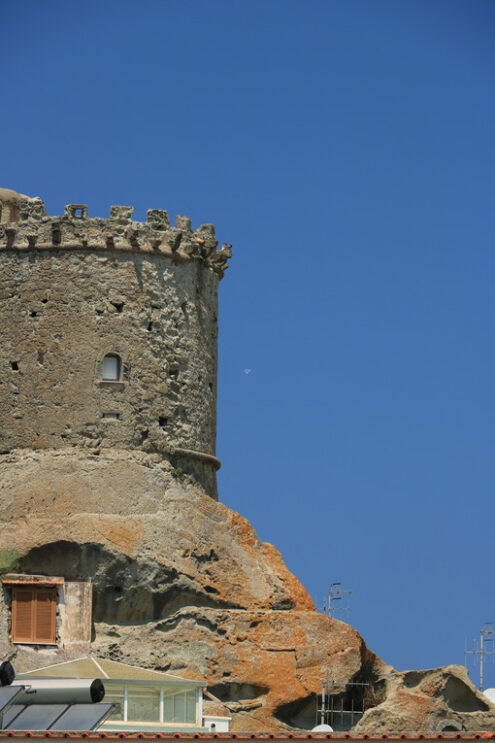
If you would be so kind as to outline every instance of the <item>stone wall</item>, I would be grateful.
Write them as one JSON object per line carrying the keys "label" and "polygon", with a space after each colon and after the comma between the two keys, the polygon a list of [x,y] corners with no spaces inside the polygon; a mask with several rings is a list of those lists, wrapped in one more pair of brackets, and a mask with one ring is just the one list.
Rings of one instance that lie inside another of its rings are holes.
{"label": "stone wall", "polygon": [[[205,225],[193,234],[188,218],[178,217],[176,228],[170,228],[165,210],[150,210],[146,224],[132,222],[132,207],[112,207],[110,220],[88,218],[86,205],[67,206],[64,218],[45,217],[41,200],[7,197],[4,192],[2,215],[18,219],[0,225],[0,308],[3,324],[0,352],[0,453],[18,449],[56,449],[79,446],[98,452],[101,448],[136,449],[168,457],[177,470],[194,476],[210,496],[216,497],[216,461],[217,290],[229,250],[217,251],[213,225]],[[102,380],[102,360],[108,354],[117,354],[122,363],[118,382]]]}
{"label": "stone wall", "polygon": [[92,581],[70,581],[64,583],[63,590],[60,591],[59,605],[60,623],[58,634],[59,644],[71,655],[83,656],[88,653],[90,648],[92,627]]}

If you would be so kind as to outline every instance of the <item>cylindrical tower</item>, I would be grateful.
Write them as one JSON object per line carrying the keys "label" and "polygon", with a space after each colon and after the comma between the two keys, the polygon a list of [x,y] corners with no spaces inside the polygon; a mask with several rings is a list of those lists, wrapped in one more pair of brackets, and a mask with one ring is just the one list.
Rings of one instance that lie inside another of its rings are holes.
{"label": "cylindrical tower", "polygon": [[90,219],[86,205],[68,205],[63,217],[47,217],[43,202],[0,188],[0,310],[3,328],[0,349],[0,454],[16,449],[63,449],[79,447],[98,453],[102,449],[140,450],[168,460],[179,478],[183,472],[192,475],[209,495],[216,499],[216,456],[217,302],[218,284],[227,265],[230,249],[217,250],[214,225],[203,225],[193,233],[190,220],[179,216],[172,228],[165,210],[149,210],[146,223],[133,222],[131,207],[111,207],[110,219]]}

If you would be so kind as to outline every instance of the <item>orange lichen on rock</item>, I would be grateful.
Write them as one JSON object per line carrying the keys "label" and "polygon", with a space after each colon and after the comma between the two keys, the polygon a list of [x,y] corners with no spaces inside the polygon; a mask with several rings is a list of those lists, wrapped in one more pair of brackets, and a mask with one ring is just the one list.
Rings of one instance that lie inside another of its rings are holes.
{"label": "orange lichen on rock", "polygon": [[[358,633],[349,625],[316,612],[307,591],[287,569],[277,548],[260,540],[247,520],[201,492],[193,482],[174,479],[169,465],[158,463],[145,454],[102,450],[98,455],[69,449],[63,452],[25,453],[18,451],[0,457],[0,522],[3,526],[3,549],[19,556],[19,570],[93,582],[93,635],[90,652],[132,664],[177,673],[188,678],[206,678],[212,697],[207,699],[205,709],[231,716],[233,730],[259,732],[313,727],[316,720],[317,701],[323,679],[331,680],[331,696],[336,707],[365,708],[365,714],[352,717],[355,731],[380,732],[418,729],[439,731],[444,725],[483,729],[495,722],[492,708],[457,670],[397,673],[369,651]],[[8,640],[8,612],[4,606],[0,613],[0,650],[14,658],[18,671],[66,659],[73,651],[60,646],[33,656],[28,647],[11,645]]]}
{"label": "orange lichen on rock", "polygon": [[126,518],[101,515],[88,515],[88,530],[92,532],[92,537],[91,541],[102,542],[112,548],[116,548],[121,552],[131,557],[135,557],[136,553],[137,545],[142,542],[145,532],[141,517]]}

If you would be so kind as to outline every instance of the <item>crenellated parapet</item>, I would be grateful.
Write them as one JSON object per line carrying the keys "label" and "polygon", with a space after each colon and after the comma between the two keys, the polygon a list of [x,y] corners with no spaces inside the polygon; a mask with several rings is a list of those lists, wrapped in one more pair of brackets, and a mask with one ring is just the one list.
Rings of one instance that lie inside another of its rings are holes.
{"label": "crenellated parapet", "polygon": [[156,209],[147,210],[147,222],[133,221],[134,208],[127,206],[111,206],[109,219],[89,217],[87,204],[72,204],[65,206],[64,216],[47,216],[45,205],[41,199],[28,197],[6,189],[0,189],[0,250],[102,250],[107,251],[155,253],[167,255],[177,261],[197,260],[208,266],[221,277],[228,266],[228,260],[231,256],[231,245],[224,245],[218,250],[214,224],[204,224],[194,231],[191,225],[191,220],[183,216],[176,216],[175,226],[171,226],[166,210]]}

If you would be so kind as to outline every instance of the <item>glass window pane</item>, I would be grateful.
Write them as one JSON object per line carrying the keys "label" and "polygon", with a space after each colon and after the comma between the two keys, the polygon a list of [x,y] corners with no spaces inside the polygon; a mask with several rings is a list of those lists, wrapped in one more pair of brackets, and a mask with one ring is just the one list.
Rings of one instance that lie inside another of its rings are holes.
{"label": "glass window pane", "polygon": [[169,695],[164,697],[164,722],[174,722],[174,695]]}
{"label": "glass window pane", "polygon": [[160,691],[159,687],[132,687],[128,684],[128,712],[127,717],[128,721],[155,722],[160,720]]}
{"label": "glass window pane", "polygon": [[185,722],[185,694],[184,692],[174,695],[174,722]]}
{"label": "glass window pane", "polygon": [[186,722],[191,723],[196,723],[196,690],[188,690],[186,694]]}
{"label": "glass window pane", "polygon": [[109,355],[104,357],[102,364],[102,379],[105,380],[118,381],[119,377],[119,360],[117,356]]}
{"label": "glass window pane", "polygon": [[124,707],[124,688],[115,686],[105,685],[105,692],[104,703],[114,703],[119,705],[119,707],[115,707],[109,715],[109,720],[114,720],[123,721],[124,717],[123,715]]}

